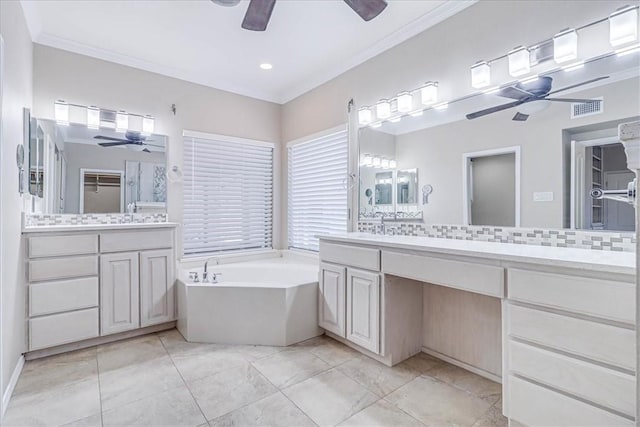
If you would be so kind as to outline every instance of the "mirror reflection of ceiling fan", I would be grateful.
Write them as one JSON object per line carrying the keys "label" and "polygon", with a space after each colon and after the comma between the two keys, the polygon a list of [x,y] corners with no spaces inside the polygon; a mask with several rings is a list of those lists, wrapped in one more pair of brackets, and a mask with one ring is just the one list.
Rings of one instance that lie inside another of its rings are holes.
{"label": "mirror reflection of ceiling fan", "polygon": [[128,146],[139,149],[141,151],[151,153],[147,146],[152,147],[157,147],[164,150],[164,145],[148,144],[154,140],[147,140],[147,138],[139,132],[133,131],[127,131],[125,134],[125,139],[99,135],[98,135],[93,138],[111,142],[99,142],[98,145],[105,147],[124,146]]}
{"label": "mirror reflection of ceiling fan", "polygon": [[[242,28],[253,31],[265,31],[277,0],[250,0],[249,5],[242,24]],[[387,4],[386,0],[343,0],[349,6],[365,21],[369,21],[377,16],[386,8]],[[241,0],[210,0],[215,4],[228,7],[237,5]]]}
{"label": "mirror reflection of ceiling fan", "polygon": [[536,80],[528,83],[518,83],[514,85],[503,88],[496,93],[496,95],[507,98],[515,99],[515,101],[465,115],[470,120],[515,107],[519,107],[512,120],[517,121],[526,121],[529,115],[542,110],[548,106],[551,101],[556,102],[585,103],[599,103],[603,101],[595,99],[553,98],[548,96],[561,92],[608,78],[610,76],[604,76],[593,79],[552,91],[552,77],[546,76],[540,77]]}

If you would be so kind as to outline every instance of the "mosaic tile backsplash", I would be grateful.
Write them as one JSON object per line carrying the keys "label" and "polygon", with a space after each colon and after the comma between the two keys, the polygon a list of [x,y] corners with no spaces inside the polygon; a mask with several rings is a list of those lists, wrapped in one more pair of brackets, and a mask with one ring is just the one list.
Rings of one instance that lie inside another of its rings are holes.
{"label": "mosaic tile backsplash", "polygon": [[[391,234],[463,240],[478,240],[482,241],[546,246],[580,248],[584,249],[635,252],[636,242],[636,237],[634,233],[622,232],[598,232],[582,230],[498,227],[486,226],[438,225],[428,225],[421,223],[386,223],[387,234]],[[359,221],[357,231],[375,233],[380,230],[380,221]]]}
{"label": "mosaic tile backsplash", "polygon": [[143,223],[161,223],[169,221],[167,213],[145,213],[123,214],[115,213],[113,214],[31,214],[25,215],[25,227],[37,227],[61,225],[91,225],[114,224]]}

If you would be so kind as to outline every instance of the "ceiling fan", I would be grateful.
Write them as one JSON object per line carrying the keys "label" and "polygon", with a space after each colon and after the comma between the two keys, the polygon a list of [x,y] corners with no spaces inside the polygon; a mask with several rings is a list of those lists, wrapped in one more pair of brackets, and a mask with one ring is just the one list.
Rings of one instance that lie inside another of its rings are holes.
{"label": "ceiling fan", "polygon": [[150,146],[154,147],[165,148],[163,146],[154,144],[150,144],[146,143],[154,140],[147,140],[146,137],[139,132],[133,131],[127,131],[125,134],[125,139],[110,137],[108,136],[98,135],[93,138],[97,139],[111,142],[101,142],[97,144],[103,147],[124,146],[131,146],[142,149],[140,151],[151,153],[151,151],[145,146]]}
{"label": "ceiling fan", "polygon": [[467,119],[474,119],[504,110],[529,104],[520,111],[516,112],[512,120],[517,121],[526,121],[530,114],[542,110],[548,105],[550,101],[559,102],[582,103],[598,103],[602,100],[586,99],[560,98],[551,98],[548,96],[561,92],[608,78],[610,76],[603,76],[555,90],[551,92],[553,79],[548,76],[543,76],[534,81],[527,83],[520,83],[500,89],[495,95],[507,98],[515,99],[515,101],[475,112],[466,115]]}
{"label": "ceiling fan", "polygon": [[[242,24],[242,28],[253,31],[265,31],[275,5],[276,0],[250,0],[249,5]],[[343,0],[349,6],[365,21],[369,21],[379,15],[387,6],[387,0]],[[241,0],[210,0],[216,4],[229,7],[237,5]]]}

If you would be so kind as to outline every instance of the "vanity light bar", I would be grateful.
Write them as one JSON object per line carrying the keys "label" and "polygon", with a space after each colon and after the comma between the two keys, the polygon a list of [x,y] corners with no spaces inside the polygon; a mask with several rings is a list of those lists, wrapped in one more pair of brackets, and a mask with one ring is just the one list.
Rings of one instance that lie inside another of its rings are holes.
{"label": "vanity light bar", "polygon": [[62,100],[57,100],[54,104],[54,116],[57,123],[63,125],[69,125],[69,104]]}
{"label": "vanity light bar", "polygon": [[553,44],[554,58],[555,62],[559,64],[574,60],[578,57],[578,35],[576,29],[568,29],[556,34],[553,38]]}
{"label": "vanity light bar", "polygon": [[[54,118],[57,123],[63,125],[70,125],[70,107],[84,109],[86,114],[86,121],[78,123],[84,124],[89,128],[94,129],[98,129],[102,127],[114,129],[119,132],[126,132],[129,128],[131,117],[137,117],[142,119],[142,127],[141,131],[145,133],[153,133],[155,130],[155,119],[149,115],[144,116],[139,114],[132,113],[128,113],[122,110],[117,111],[109,109],[104,109],[93,105],[88,106],[77,104],[69,103],[63,100],[57,100],[54,104]],[[108,119],[104,120],[104,112],[110,113],[114,115],[108,115]]]}
{"label": "vanity light bar", "polygon": [[362,125],[366,125],[372,122],[372,112],[371,108],[367,107],[363,107],[358,110],[358,116],[359,124]]}
{"label": "vanity light bar", "polygon": [[640,44],[637,44],[616,50],[615,52],[619,57],[626,56],[626,55],[640,51]]}
{"label": "vanity light bar", "polygon": [[391,105],[390,101],[386,99],[381,99],[376,105],[376,115],[378,119],[385,119],[391,116]]}
{"label": "vanity light bar", "polygon": [[89,106],[88,108],[87,106],[87,127],[91,129],[99,129],[100,127],[100,109],[97,107],[93,106]]}
{"label": "vanity light bar", "polygon": [[580,69],[584,67],[585,63],[584,61],[578,61],[578,62],[566,65],[562,67],[562,70],[568,72]]}
{"label": "vanity light bar", "polygon": [[413,97],[410,92],[405,92],[398,93],[397,98],[397,108],[398,112],[405,113],[411,111],[413,108]]}
{"label": "vanity light bar", "polygon": [[611,14],[609,18],[610,34],[610,44],[615,47],[638,40],[638,7],[634,7],[626,6]]}
{"label": "vanity light bar", "polygon": [[526,74],[530,72],[530,53],[528,49],[524,46],[520,46],[515,48],[511,51],[508,54],[509,74],[514,77],[517,77]]}
{"label": "vanity light bar", "polygon": [[432,105],[438,101],[438,82],[427,82],[420,90],[421,97],[421,101],[423,105]]}
{"label": "vanity light bar", "polygon": [[124,111],[121,110],[116,113],[116,131],[119,132],[125,132],[129,127],[129,118],[128,114]]}
{"label": "vanity light bar", "polygon": [[143,133],[150,134],[154,132],[155,124],[154,118],[148,115],[143,118],[142,127],[142,131]]}
{"label": "vanity light bar", "polygon": [[490,76],[490,65],[485,61],[481,61],[471,66],[471,71],[472,87],[479,89],[483,88],[490,85],[491,81]]}

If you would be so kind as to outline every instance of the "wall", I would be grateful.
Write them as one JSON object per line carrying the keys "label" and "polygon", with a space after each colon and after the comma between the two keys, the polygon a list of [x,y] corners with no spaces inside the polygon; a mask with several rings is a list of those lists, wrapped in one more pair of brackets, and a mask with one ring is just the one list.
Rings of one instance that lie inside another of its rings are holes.
{"label": "wall", "polygon": [[0,242],[1,247],[0,264],[0,299],[1,303],[0,360],[0,381],[3,403],[8,402],[7,386],[25,348],[24,287],[23,281],[24,270],[21,258],[23,251],[21,243],[21,218],[20,207],[23,202],[18,192],[18,177],[15,159],[16,145],[23,141],[23,107],[31,107],[32,97],[33,48],[20,3],[12,1],[0,1],[0,33],[4,41],[2,104],[2,118],[0,147],[2,160],[0,166],[1,175],[0,188],[1,205],[0,209],[2,220]]}
{"label": "wall", "polygon": [[128,149],[113,147],[106,149],[87,144],[77,143],[65,143],[64,154],[67,162],[65,202],[65,213],[79,213],[80,168],[111,170],[117,170],[125,172],[125,160],[158,163],[165,163],[165,158],[164,154],[155,152],[149,153],[132,151]]}
{"label": "wall", "polygon": [[[463,201],[462,196],[462,153],[512,146],[521,146],[521,227],[563,228],[563,197],[564,193],[563,176],[563,130],[585,125],[636,116],[640,113],[640,102],[637,97],[629,97],[628,93],[639,93],[640,83],[637,79],[629,79],[584,91],[572,93],[571,97],[586,98],[604,96],[605,106],[603,113],[571,120],[567,104],[554,102],[549,108],[532,116],[524,123],[510,120],[515,112],[508,110],[478,119],[460,121],[398,136],[396,140],[398,168],[419,167],[420,188],[427,183],[433,185],[434,190],[429,199],[429,204],[424,207],[426,223],[458,224],[462,222]],[[554,192],[554,200],[550,202],[533,202],[533,192]]]}
{"label": "wall", "polygon": [[[120,109],[141,114],[149,114],[155,117],[155,132],[169,136],[167,154],[169,167],[183,164],[182,147],[182,131],[185,129],[279,143],[281,139],[280,130],[281,105],[262,101],[124,66],[36,44],[34,48],[34,104],[33,113],[36,117],[53,119],[54,100],[60,99],[84,105],[97,105],[105,108]],[[182,222],[182,183],[168,183],[168,212],[171,221]],[[276,192],[274,199],[274,247],[280,247],[280,194]],[[278,144],[274,156],[277,171],[280,167],[281,150]],[[275,188],[280,188],[279,174],[276,174]],[[177,114],[171,112],[171,104],[176,104]]]}

